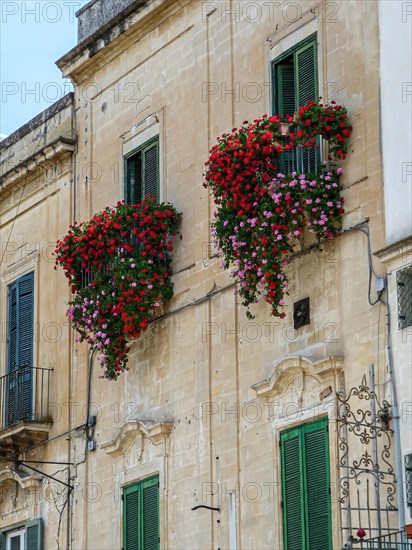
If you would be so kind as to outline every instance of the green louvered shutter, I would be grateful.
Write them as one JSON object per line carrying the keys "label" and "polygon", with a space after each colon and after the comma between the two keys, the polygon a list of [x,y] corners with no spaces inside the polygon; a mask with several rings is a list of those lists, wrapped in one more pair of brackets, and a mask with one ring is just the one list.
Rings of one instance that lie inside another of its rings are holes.
{"label": "green louvered shutter", "polygon": [[6,550],[6,540],[5,533],[1,532],[0,533],[0,550]]}
{"label": "green louvered shutter", "polygon": [[332,550],[331,531],[331,515],[328,428],[328,420],[324,419],[314,423],[306,424],[288,431],[281,433],[281,460],[284,545],[285,550]]}
{"label": "green louvered shutter", "polygon": [[17,411],[18,398],[17,393],[17,376],[18,354],[18,329],[17,325],[18,313],[18,285],[17,282],[9,286],[8,293],[8,318],[7,343],[8,349],[7,356],[8,362],[7,369],[8,379],[7,383],[8,385],[6,399],[6,422],[8,426],[14,423]]}
{"label": "green louvered shutter", "polygon": [[144,550],[159,550],[160,546],[159,529],[159,478],[157,476],[146,481],[142,482],[143,519],[143,532]]}
{"label": "green louvered shutter", "polygon": [[25,550],[43,550],[43,523],[41,518],[39,518],[28,522],[25,526]]}
{"label": "green louvered shutter", "polygon": [[330,496],[329,492],[330,486],[329,457],[328,442],[327,419],[313,424],[304,425],[304,437],[303,448],[305,460],[306,482],[306,492],[305,490],[307,515],[306,523],[307,539],[307,547],[311,550],[332,550],[331,531]]}
{"label": "green louvered shutter", "polygon": [[[309,100],[318,98],[317,52],[317,42],[315,40],[296,50],[294,56],[296,91],[296,111],[300,105],[306,104]],[[298,156],[298,168],[306,173],[311,172],[316,172],[320,163],[320,157],[318,148],[313,150],[299,151]]]}
{"label": "green louvered shutter", "polygon": [[129,174],[129,184],[128,186],[130,199],[127,200],[132,204],[140,204],[143,198],[142,179],[142,156],[141,151],[128,162]]}
{"label": "green louvered shutter", "polygon": [[[277,77],[276,96],[277,114],[289,115],[293,115],[295,111],[296,98],[295,89],[295,74],[293,61],[288,63],[279,63],[277,66]],[[294,163],[295,151],[285,151],[280,155],[279,170],[285,174],[291,173],[294,169]]]}
{"label": "green louvered shutter", "polygon": [[307,102],[312,99],[317,99],[318,95],[317,74],[317,53],[316,55],[317,45],[315,40],[301,48],[297,49],[294,55],[295,61],[296,100],[296,109]]}
{"label": "green louvered shutter", "polygon": [[19,339],[18,343],[19,353],[18,388],[19,410],[19,420],[24,419],[31,419],[32,411],[32,378],[33,356],[33,329],[34,321],[33,317],[34,311],[34,298],[33,294],[34,288],[34,277],[32,273],[19,279],[18,284],[19,312],[18,323]]}
{"label": "green louvered shutter", "polygon": [[34,274],[31,273],[22,277],[9,287],[8,350],[8,372],[7,421],[9,425],[24,419],[31,419],[32,409],[32,383],[33,349],[34,309]]}
{"label": "green louvered shutter", "polygon": [[141,528],[140,522],[141,504],[141,489],[140,484],[135,484],[124,489],[123,498],[124,507],[123,510],[123,530],[124,550],[141,550],[141,538],[140,534]]}
{"label": "green louvered shutter", "polygon": [[144,190],[144,196],[154,196],[157,201],[159,198],[159,194],[158,190],[159,184],[158,163],[158,141],[156,141],[144,149],[143,150],[143,176],[144,182],[143,186]]}
{"label": "green louvered shutter", "polygon": [[277,114],[289,115],[293,115],[295,111],[296,98],[295,89],[295,79],[294,64],[291,62],[287,63],[279,63],[277,66],[277,89],[276,93],[277,101]]}
{"label": "green louvered shutter", "polygon": [[123,530],[124,550],[160,550],[159,506],[159,477],[157,476],[139,482],[124,489],[123,496],[124,509],[123,510]]}
{"label": "green louvered shutter", "polygon": [[142,155],[140,151],[131,157],[126,159],[126,187],[125,191],[126,201],[129,204],[137,204],[141,202],[142,198]]}
{"label": "green louvered shutter", "polygon": [[302,504],[303,500],[303,490],[302,486],[303,480],[301,458],[300,439],[299,429],[295,429],[281,434],[281,455],[282,477],[282,501],[285,550],[303,550],[304,538],[304,512]]}

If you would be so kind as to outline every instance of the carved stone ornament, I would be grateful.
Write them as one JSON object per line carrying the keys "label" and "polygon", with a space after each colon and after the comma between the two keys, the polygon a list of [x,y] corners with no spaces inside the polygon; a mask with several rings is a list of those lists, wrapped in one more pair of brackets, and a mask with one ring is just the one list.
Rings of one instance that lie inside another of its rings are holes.
{"label": "carved stone ornament", "polygon": [[122,425],[119,429],[115,439],[101,445],[107,454],[119,457],[127,454],[135,441],[137,444],[137,448],[142,452],[145,438],[149,440],[155,445],[164,442],[169,436],[172,431],[174,426],[173,422],[154,422],[148,421],[130,420]]}

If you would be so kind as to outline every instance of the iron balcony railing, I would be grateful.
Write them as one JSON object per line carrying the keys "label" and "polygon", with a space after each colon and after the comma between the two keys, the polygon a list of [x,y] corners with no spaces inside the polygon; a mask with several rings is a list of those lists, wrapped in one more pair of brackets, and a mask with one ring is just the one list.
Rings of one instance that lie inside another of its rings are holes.
{"label": "iron balcony railing", "polygon": [[[324,169],[322,162],[322,159],[328,156],[325,144],[325,141],[318,137],[316,147],[300,149],[296,147],[281,154],[279,160],[279,170],[285,174],[290,174],[294,172],[317,175],[321,174]],[[286,142],[290,141],[287,136],[284,141]]]}
{"label": "iron balcony railing", "polygon": [[361,541],[359,548],[366,550],[412,550],[412,541],[407,541],[405,537],[405,531],[396,531],[377,537]]}
{"label": "iron balcony railing", "polygon": [[52,369],[44,368],[38,368],[27,365],[17,365],[8,373],[0,378],[0,429],[6,428],[18,423],[23,420],[35,422],[50,422],[50,380]]}

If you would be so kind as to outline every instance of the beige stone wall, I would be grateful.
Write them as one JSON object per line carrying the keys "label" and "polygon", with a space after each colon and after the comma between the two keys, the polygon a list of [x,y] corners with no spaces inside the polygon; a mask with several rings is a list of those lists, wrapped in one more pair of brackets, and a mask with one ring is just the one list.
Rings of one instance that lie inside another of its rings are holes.
{"label": "beige stone wall", "polygon": [[[25,132],[17,131],[0,150],[2,173],[0,196],[0,231],[1,237],[0,296],[1,328],[0,351],[0,376],[6,375],[7,355],[7,286],[23,275],[34,271],[34,343],[33,366],[37,368],[50,369],[50,409],[45,408],[46,396],[43,392],[44,415],[39,420],[49,422],[51,416],[53,421],[49,435],[50,439],[58,438],[53,442],[38,446],[15,457],[22,460],[68,462],[69,446],[67,437],[60,436],[70,428],[69,410],[70,392],[70,330],[65,314],[69,291],[64,276],[56,276],[53,256],[56,240],[64,235],[72,219],[73,167],[74,136],[71,103]],[[44,517],[47,525],[45,548],[55,548],[58,519],[57,509],[63,505],[62,485],[21,467],[26,476],[14,474],[15,464],[2,453],[0,465],[0,529],[13,528],[30,519]],[[36,468],[65,481],[67,474],[65,466],[31,464]],[[40,406],[40,394],[41,374],[38,370],[34,382],[36,386],[36,404]],[[63,522],[60,533],[60,543],[64,546],[65,534]],[[5,443],[4,435],[0,432],[0,446]],[[57,142],[62,137],[68,141]]]}
{"label": "beige stone wall", "polygon": [[[121,546],[121,507],[118,488],[151,473],[160,472],[162,528],[162,548],[229,548],[229,491],[237,490],[237,537],[239,548],[282,548],[278,443],[279,429],[329,413],[333,429],[334,401],[318,401],[327,379],[335,389],[358,385],[369,364],[375,364],[379,393],[385,396],[384,310],[367,302],[368,281],[367,238],[361,232],[349,232],[320,252],[314,250],[295,259],[288,268],[290,285],[284,321],[269,318],[269,309],[262,303],[255,308],[256,320],[248,323],[227,273],[222,272],[208,243],[212,201],[202,186],[202,175],[208,152],[217,135],[270,110],[270,61],[277,47],[298,42],[309,30],[318,32],[321,95],[329,95],[348,106],[354,126],[353,151],[345,164],[345,229],[368,218],[373,250],[384,244],[381,168],[379,155],[378,52],[377,12],[375,2],[338,2],[319,8],[318,13],[310,14],[308,2],[262,9],[260,18],[247,3],[191,2],[156,28],[134,41],[132,32],[124,41],[116,56],[94,72],[90,63],[85,77],[76,69],[80,164],[97,163],[101,176],[91,184],[79,183],[78,204],[79,220],[123,198],[122,155],[131,143],[139,143],[151,130],[159,133],[162,150],[162,196],[183,212],[183,241],[176,243],[174,259],[175,299],[167,306],[168,318],[152,324],[146,334],[132,346],[129,372],[116,383],[97,381],[94,374],[93,399],[102,415],[97,427],[98,448],[78,470],[79,489],[93,482],[102,488],[99,502],[78,502],[74,518],[75,548],[117,548]],[[309,356],[315,361],[332,355],[344,357],[342,368],[329,378],[304,377],[302,402],[285,383],[284,395],[257,397],[251,386],[272,375],[275,362],[288,354]],[[104,452],[102,444],[114,440],[123,421],[132,419],[174,422],[174,430],[165,443],[135,443],[122,455]],[[311,298],[311,324],[294,334],[292,323],[292,302],[306,296]],[[86,377],[86,350],[78,345],[74,362],[77,400],[85,399]],[[334,548],[341,547],[337,494],[333,495]],[[331,476],[336,488],[336,433],[331,429]],[[221,507],[221,514],[190,509],[199,503]],[[215,288],[219,291],[213,297],[195,304]],[[101,91],[86,101],[84,96],[92,90]],[[382,275],[386,270],[375,260],[375,267]],[[304,16],[297,20],[296,9]]]}
{"label": "beige stone wall", "polygon": [[[166,309],[166,318],[152,323],[146,333],[131,347],[130,371],[115,382],[99,380],[97,363],[92,374],[91,412],[98,417],[95,435],[98,450],[85,455],[85,436],[80,430],[72,436],[70,458],[74,464],[75,489],[72,505],[72,544],[75,549],[113,549],[122,547],[122,487],[156,472],[160,475],[161,547],[166,549],[229,548],[229,493],[235,491],[237,548],[283,548],[280,500],[280,464],[278,443],[280,430],[320,417],[329,416],[334,550],[343,547],[337,489],[341,474],[338,470],[335,391],[359,385],[373,363],[379,397],[389,397],[385,352],[385,307],[368,305],[367,237],[359,231],[349,231],[321,251],[311,249],[295,258],[287,269],[290,281],[285,320],[272,319],[264,302],[254,307],[255,321],[248,321],[230,279],[213,253],[209,233],[213,201],[202,185],[205,160],[217,136],[270,110],[270,60],[314,31],[318,32],[320,93],[347,105],[354,128],[351,153],[344,165],[345,230],[369,218],[372,251],[385,245],[379,141],[379,49],[377,2],[352,0],[322,4],[311,13],[311,2],[262,3],[260,12],[249,2],[202,2],[195,0],[170,4],[150,20],[151,1],[137,24],[90,58],[86,52],[67,62],[63,72],[76,80],[75,104],[78,139],[76,194],[70,197],[75,219],[80,221],[123,198],[123,156],[151,135],[159,133],[161,152],[161,195],[183,212],[182,241],[176,240],[173,263],[175,296]],[[63,366],[73,403],[70,427],[82,425],[87,398],[88,351],[84,345],[74,344],[70,377]],[[44,304],[44,318],[56,316],[64,323],[64,303],[68,297],[61,271],[53,275],[57,299]],[[308,296],[311,301],[311,324],[295,332],[292,319],[293,302]],[[46,514],[46,548],[55,548],[57,510],[41,501],[41,511]],[[52,230],[62,235],[70,220],[61,192],[53,199],[61,215]],[[221,513],[190,509],[199,504],[220,507]],[[68,443],[49,443],[48,457]],[[382,276],[387,270],[376,258],[373,267]],[[266,379],[275,381],[271,384],[251,388]],[[173,423],[171,433],[159,423]],[[63,423],[52,428],[61,434]],[[353,456],[358,456],[361,450],[359,442]]]}

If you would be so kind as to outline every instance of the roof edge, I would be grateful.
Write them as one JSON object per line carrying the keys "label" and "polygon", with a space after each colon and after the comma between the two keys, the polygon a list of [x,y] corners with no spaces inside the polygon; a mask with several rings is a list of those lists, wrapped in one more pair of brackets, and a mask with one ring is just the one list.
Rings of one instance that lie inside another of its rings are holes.
{"label": "roof edge", "polygon": [[6,138],[0,141],[0,152],[15,143],[30,132],[45,122],[59,112],[68,106],[74,103],[74,92],[70,92],[64,96],[45,110],[40,113],[12,133]]}

